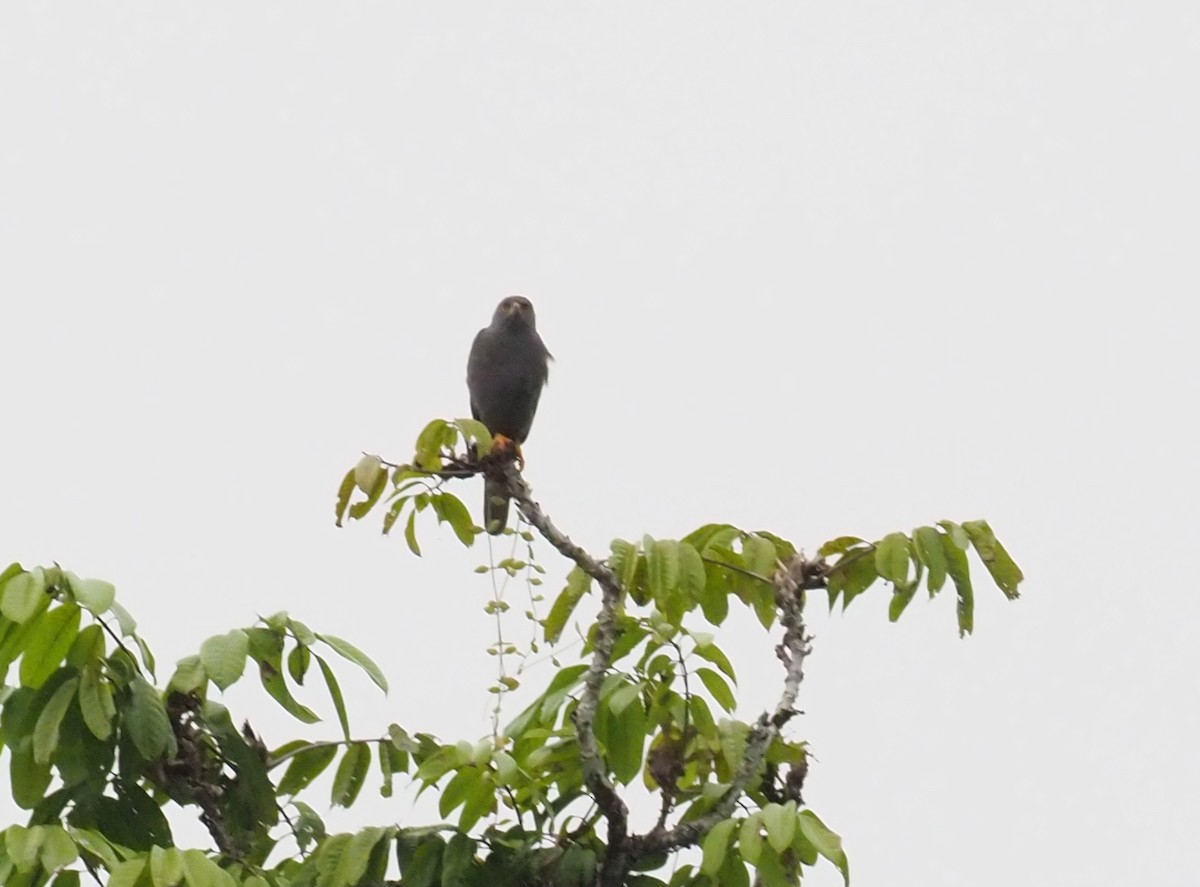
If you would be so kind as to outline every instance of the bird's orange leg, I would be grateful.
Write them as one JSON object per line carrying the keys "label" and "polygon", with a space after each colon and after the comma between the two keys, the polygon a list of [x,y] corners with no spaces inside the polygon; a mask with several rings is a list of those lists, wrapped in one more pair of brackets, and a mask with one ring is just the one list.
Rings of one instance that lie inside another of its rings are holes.
{"label": "bird's orange leg", "polygon": [[493,449],[502,452],[510,452],[514,453],[518,468],[523,471],[525,466],[525,463],[520,444],[505,435],[497,433],[494,437]]}

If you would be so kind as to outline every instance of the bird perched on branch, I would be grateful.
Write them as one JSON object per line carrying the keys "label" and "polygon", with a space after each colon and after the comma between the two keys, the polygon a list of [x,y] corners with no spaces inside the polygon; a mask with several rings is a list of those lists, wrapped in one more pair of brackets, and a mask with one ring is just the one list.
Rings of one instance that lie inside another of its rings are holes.
{"label": "bird perched on branch", "polygon": [[[552,357],[537,332],[534,309],[530,301],[522,296],[509,296],[500,302],[489,326],[479,331],[473,342],[468,361],[467,380],[473,417],[484,424],[494,436],[497,446],[515,450],[518,460],[523,460],[521,446],[528,438],[542,389],[548,379],[548,362]],[[493,535],[501,533],[506,525],[510,501],[503,484],[485,478],[484,528]]]}

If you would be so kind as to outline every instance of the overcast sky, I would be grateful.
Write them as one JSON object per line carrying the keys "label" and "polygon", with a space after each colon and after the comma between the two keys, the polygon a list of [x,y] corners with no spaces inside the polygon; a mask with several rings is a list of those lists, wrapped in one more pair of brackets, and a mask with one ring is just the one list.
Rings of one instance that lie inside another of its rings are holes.
{"label": "overcast sky", "polygon": [[[843,615],[810,608],[814,641],[796,734],[814,745],[806,800],[845,839],[857,885],[1185,884],[1195,877],[1200,816],[1196,539],[1196,323],[1200,15],[1192,2],[411,4],[39,4],[7,0],[0,8],[0,534],[5,562],[51,563],[113,581],[159,655],[161,680],[206,637],[281,608],[372,653],[393,681],[389,697],[343,669],[356,735],[377,735],[391,720],[453,740],[489,732],[489,582],[471,570],[488,557],[428,528],[423,560],[370,523],[335,529],[332,494],[363,449],[402,462],[425,420],[466,414],[465,363],[470,341],[505,294],[527,294],[556,360],[527,451],[529,479],[553,519],[585,545],[603,551],[612,537],[679,536],[712,519],[771,529],[810,549],[843,532],[873,537],[940,519],[987,518],[1028,575],[1021,601],[1009,603],[980,576],[975,637],[956,638],[953,595],[917,600],[897,626],[886,623],[887,591],[878,587]],[[771,638],[743,619],[723,639],[741,664],[742,718],[751,719],[779,692]],[[336,827],[425,818],[405,800],[380,801],[371,784],[361,810],[330,816]],[[297,733],[253,686],[230,700],[276,743]],[[566,568],[541,545],[556,590]],[[530,686],[550,680],[547,662],[525,674]],[[517,615],[505,631],[520,643],[529,633]],[[483,495],[476,481],[460,491],[474,509]],[[827,865],[805,883],[841,883]]]}

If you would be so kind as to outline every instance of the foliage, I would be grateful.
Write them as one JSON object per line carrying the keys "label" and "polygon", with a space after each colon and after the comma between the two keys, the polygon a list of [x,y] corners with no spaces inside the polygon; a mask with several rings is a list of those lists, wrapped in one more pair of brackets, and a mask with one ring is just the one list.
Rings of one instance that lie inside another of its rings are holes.
{"label": "foliage", "polygon": [[[418,515],[430,511],[469,547],[480,531],[447,483],[482,471],[507,481],[519,507],[542,538],[573,563],[540,626],[544,644],[555,645],[577,624],[582,661],[558,666],[542,691],[501,730],[480,740],[449,742],[393,724],[378,735],[354,739],[334,666],[339,658],[361,668],[386,693],[387,679],[366,655],[343,639],[317,633],[285,612],[208,639],[158,687],[153,654],[107,582],[81,578],[59,567],[10,567],[0,575],[0,750],[7,753],[13,799],[30,814],[26,823],[8,826],[0,843],[0,884],[75,886],[88,871],[114,887],[339,886],[392,882],[407,885],[631,884],[640,885],[786,885],[823,858],[850,878],[841,840],[804,801],[807,744],[785,735],[808,646],[802,618],[806,594],[818,588],[843,609],[876,583],[891,584],[889,618],[899,619],[923,582],[932,597],[951,580],[961,634],[973,629],[974,596],[967,554],[973,548],[1002,593],[1015,598],[1022,574],[984,521],[940,522],[870,542],[850,535],[831,540],[809,561],[779,535],[721,524],[704,525],[680,539],[614,540],[606,558],[597,561],[556,530],[534,502],[513,466],[490,452],[491,435],[478,422],[437,420],[421,432],[412,465],[391,465],[367,456],[345,476],[337,501],[337,520],[362,519],[382,503],[385,534],[402,524],[408,547],[419,555]],[[208,693],[238,683],[252,662],[269,697],[302,724],[319,720],[293,691],[318,671],[338,720],[338,734],[319,742],[295,740],[271,749]],[[766,632],[780,632],[785,679],[778,708],[750,722],[737,719],[737,670],[714,633],[737,605],[751,609]],[[400,775],[419,792],[434,790],[443,822],[420,828],[377,826],[331,835],[318,814],[313,782],[333,769],[331,803],[349,808],[369,783],[389,798]],[[178,848],[163,809],[193,810],[213,839],[208,850]],[[640,835],[629,834],[624,799],[634,785],[658,798],[655,827]],[[599,598],[600,617],[572,622],[588,597]],[[696,862],[667,867],[675,852],[698,845]],[[496,566],[512,575],[529,568],[533,557]],[[502,679],[498,694],[517,685]]]}

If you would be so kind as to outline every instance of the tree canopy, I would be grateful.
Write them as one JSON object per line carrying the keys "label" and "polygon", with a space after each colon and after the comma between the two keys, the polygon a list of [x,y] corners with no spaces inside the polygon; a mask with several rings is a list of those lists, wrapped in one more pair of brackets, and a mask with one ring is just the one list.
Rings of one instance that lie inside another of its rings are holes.
{"label": "tree canopy", "polygon": [[[850,866],[840,838],[803,797],[809,750],[796,725],[796,704],[811,644],[803,615],[812,595],[843,609],[874,585],[889,586],[888,619],[898,620],[922,586],[933,596],[952,585],[960,635],[973,631],[972,549],[1001,593],[1015,599],[1023,575],[985,521],[938,522],[872,540],[846,535],[824,542],[811,557],[778,533],[709,523],[678,539],[614,540],[602,557],[582,549],[553,523],[506,452],[492,451],[489,431],[474,420],[436,420],[425,426],[406,465],[366,456],[345,476],[336,501],[338,524],[381,511],[384,534],[400,529],[414,555],[432,516],[469,547],[481,531],[450,485],[479,473],[505,487],[530,529],[516,530],[527,554],[480,567],[527,580],[537,604],[544,580],[566,573],[544,616],[529,610],[541,633],[527,651],[502,638],[490,652],[501,658],[555,648],[572,625],[579,634],[579,661],[559,661],[544,688],[519,713],[481,738],[444,741],[415,727],[416,712],[365,737],[353,734],[335,665],[353,664],[386,693],[387,678],[364,651],[283,611],[204,641],[160,686],[153,652],[108,582],[80,577],[59,565],[25,568],[15,562],[0,574],[0,750],[7,756],[12,797],[29,818],[2,831],[0,881],[13,887],[74,886],[87,877],[114,887],[350,887],[354,885],[708,885],[795,885],[809,865],[833,864],[849,884]],[[319,716],[296,696],[317,672],[337,717],[337,730],[321,741],[295,739],[270,746],[246,718],[210,696],[242,680],[251,665],[270,699],[302,724],[316,723]],[[782,666],[777,703],[748,722],[737,719],[737,667],[717,640],[733,606],[752,610]],[[405,790],[436,792],[440,821],[417,827],[387,823],[331,834],[318,811],[327,803],[350,808],[368,785],[391,798],[399,780]],[[166,811],[198,818],[212,839],[209,847],[178,847]],[[635,832],[628,813],[634,791],[654,797],[658,814],[649,830]],[[503,670],[489,691],[500,701],[518,689],[519,679]],[[314,780],[333,768],[331,796],[316,798]],[[565,559],[561,569],[539,563],[541,544]],[[511,604],[495,598],[486,609],[499,618]]]}

